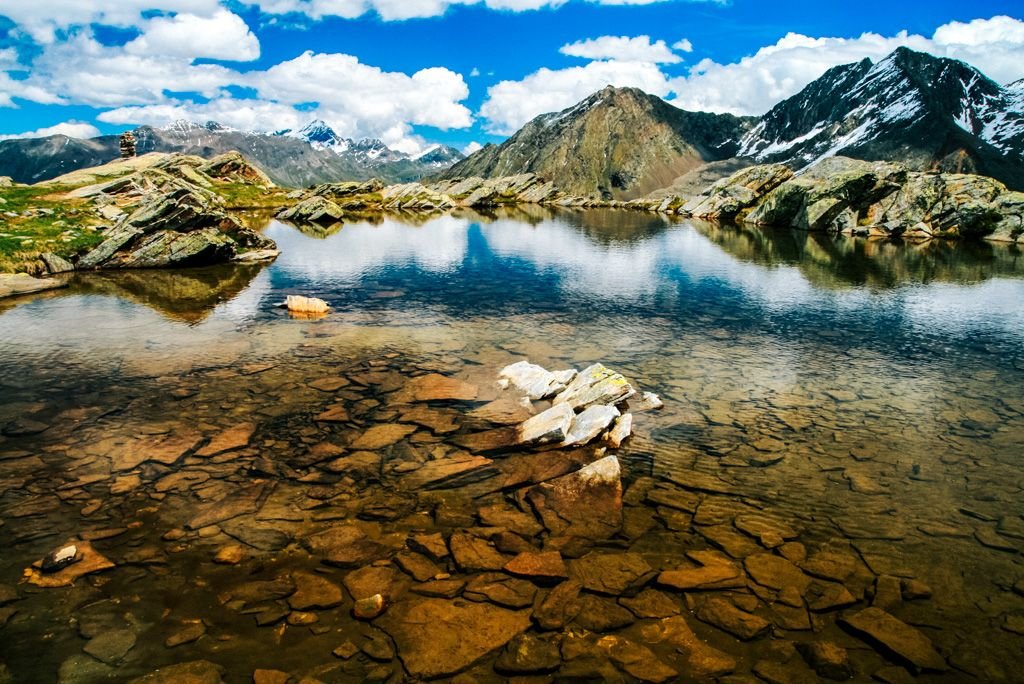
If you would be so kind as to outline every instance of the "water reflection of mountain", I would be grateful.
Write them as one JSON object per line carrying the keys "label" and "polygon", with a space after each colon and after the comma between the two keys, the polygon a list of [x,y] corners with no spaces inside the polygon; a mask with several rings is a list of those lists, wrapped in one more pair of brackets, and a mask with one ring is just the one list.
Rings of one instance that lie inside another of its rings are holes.
{"label": "water reflection of mountain", "polygon": [[173,320],[194,323],[204,320],[220,304],[234,298],[249,286],[265,265],[261,264],[235,264],[214,267],[173,270],[154,270],[105,271],[78,275],[69,290],[62,291],[71,294],[99,294],[119,297],[142,304]]}
{"label": "water reflection of mountain", "polygon": [[810,283],[821,288],[836,289],[853,286],[886,289],[906,284],[926,284],[936,282],[979,283],[997,277],[1017,278],[1024,276],[1024,252],[1017,246],[983,242],[958,242],[935,240],[917,244],[839,236],[795,230],[726,225],[691,220],[694,229],[734,258],[764,266],[795,266]]}

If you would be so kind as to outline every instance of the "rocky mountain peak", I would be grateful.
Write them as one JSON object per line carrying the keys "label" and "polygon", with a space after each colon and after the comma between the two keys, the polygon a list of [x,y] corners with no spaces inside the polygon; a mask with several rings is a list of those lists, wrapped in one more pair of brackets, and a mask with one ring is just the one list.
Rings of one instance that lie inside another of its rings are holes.
{"label": "rocky mountain peak", "polygon": [[912,167],[988,173],[1009,182],[1020,164],[1006,164],[1005,155],[1020,159],[1024,143],[1024,123],[1020,114],[1012,111],[1013,94],[966,63],[901,47],[876,64],[868,60],[832,68],[797,94],[775,106],[743,139],[738,154],[761,162],[784,163],[799,169],[838,154],[865,159],[894,159],[908,162]]}
{"label": "rocky mountain peak", "polygon": [[493,177],[533,173],[552,181],[566,193],[610,199],[631,199],[668,185],[677,177],[708,162],[733,157],[740,137],[750,126],[750,120],[728,115],[686,112],[636,88],[620,88],[608,86],[563,111],[538,116],[501,145],[485,147],[442,174],[443,178],[476,176]]}

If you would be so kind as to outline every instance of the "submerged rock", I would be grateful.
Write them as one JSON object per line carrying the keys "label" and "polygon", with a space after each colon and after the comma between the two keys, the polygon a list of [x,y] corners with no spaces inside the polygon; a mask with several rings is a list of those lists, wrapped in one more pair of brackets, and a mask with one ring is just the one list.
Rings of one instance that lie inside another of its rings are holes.
{"label": "submerged rock", "polygon": [[490,604],[427,598],[399,603],[375,623],[390,635],[398,647],[398,654],[410,675],[417,678],[432,679],[456,674],[486,655],[502,648],[519,634],[525,632],[530,624],[530,610],[513,611]]}
{"label": "submerged rock", "polygon": [[737,664],[735,658],[711,646],[695,634],[684,617],[674,616],[643,627],[642,632],[646,640],[652,643],[667,643],[674,647],[684,658],[683,675],[693,679],[700,679],[723,676],[735,671]]}
{"label": "submerged rock", "polygon": [[162,667],[144,676],[131,680],[130,684],[219,684],[223,682],[222,676],[225,671],[223,667],[205,660],[199,660]]}
{"label": "submerged rock", "polygon": [[573,473],[532,487],[526,494],[527,499],[537,512],[549,532],[555,536],[575,536],[590,539],[608,539],[615,535],[622,527],[622,495],[621,472],[618,460],[615,456],[609,456],[593,463]]}
{"label": "submerged rock", "polygon": [[706,600],[697,612],[697,616],[703,621],[718,627],[742,640],[750,640],[763,635],[769,631],[771,624],[766,620],[760,617],[741,610],[725,599],[714,597]]}
{"label": "submerged rock", "polygon": [[871,607],[850,616],[842,618],[840,622],[855,633],[881,646],[887,651],[894,654],[918,671],[946,671],[948,667],[945,660],[935,649],[931,641],[919,631],[879,608]]}
{"label": "submerged rock", "polygon": [[561,656],[557,643],[551,640],[538,637],[533,635],[522,634],[517,636],[508,644],[495,663],[494,668],[500,673],[515,675],[545,673],[555,671],[561,664]]}

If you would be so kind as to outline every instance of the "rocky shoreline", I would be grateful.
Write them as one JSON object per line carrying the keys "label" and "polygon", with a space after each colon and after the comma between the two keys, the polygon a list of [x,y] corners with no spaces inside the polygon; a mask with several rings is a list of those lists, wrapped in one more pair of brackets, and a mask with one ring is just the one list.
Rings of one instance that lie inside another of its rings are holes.
{"label": "rocky shoreline", "polygon": [[486,180],[478,177],[437,182],[386,186],[378,181],[328,184],[288,195],[298,203],[278,213],[279,220],[324,225],[343,223],[347,217],[369,212],[448,212],[459,208],[482,209],[521,204],[568,208],[614,208],[656,212],[671,215],[860,236],[913,240],[948,239],[980,239],[1003,242],[1024,241],[1024,193],[1009,191],[1000,181],[977,175],[911,172],[901,164],[834,157],[799,175],[782,164],[748,167],[716,182],[695,197],[671,196],[624,201],[568,196],[551,183],[532,173]]}
{"label": "rocky shoreline", "polygon": [[[1024,239],[1024,193],[1013,192],[994,179],[974,175],[913,172],[897,163],[860,161],[836,156],[799,175],[780,164],[744,168],[718,181],[693,198],[674,195],[624,201],[568,196],[540,176],[529,174],[490,179],[474,178],[386,186],[380,181],[328,183],[286,194],[239,153],[229,153],[208,161],[193,156],[156,154],[73,173],[50,182],[57,198],[85,204],[104,240],[98,245],[67,258],[49,252],[38,254],[37,276],[101,269],[161,268],[272,260],[278,253],[275,243],[246,227],[228,207],[225,193],[272,194],[278,219],[300,225],[329,227],[383,213],[427,216],[466,209],[486,212],[501,207],[533,205],[554,208],[616,208],[768,227],[785,227],[857,237],[919,241],[938,239],[966,239],[1016,243]],[[3,286],[3,296],[58,287],[58,282],[39,280]]]}

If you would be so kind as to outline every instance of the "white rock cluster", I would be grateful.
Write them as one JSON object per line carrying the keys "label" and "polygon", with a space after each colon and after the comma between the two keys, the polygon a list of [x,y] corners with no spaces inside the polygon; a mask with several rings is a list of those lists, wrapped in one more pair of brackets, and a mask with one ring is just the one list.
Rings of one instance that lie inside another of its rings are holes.
{"label": "white rock cluster", "polygon": [[641,394],[620,374],[598,363],[579,372],[573,369],[551,372],[526,360],[504,367],[499,374],[499,385],[504,388],[512,388],[524,393],[531,401],[551,400],[552,407],[532,417],[518,426],[518,444],[527,447],[547,445],[559,445],[567,447],[585,446],[599,437],[614,448],[618,448],[632,433],[633,415],[627,412],[627,400],[638,396],[637,411],[659,408],[663,405],[657,395],[647,392]]}

